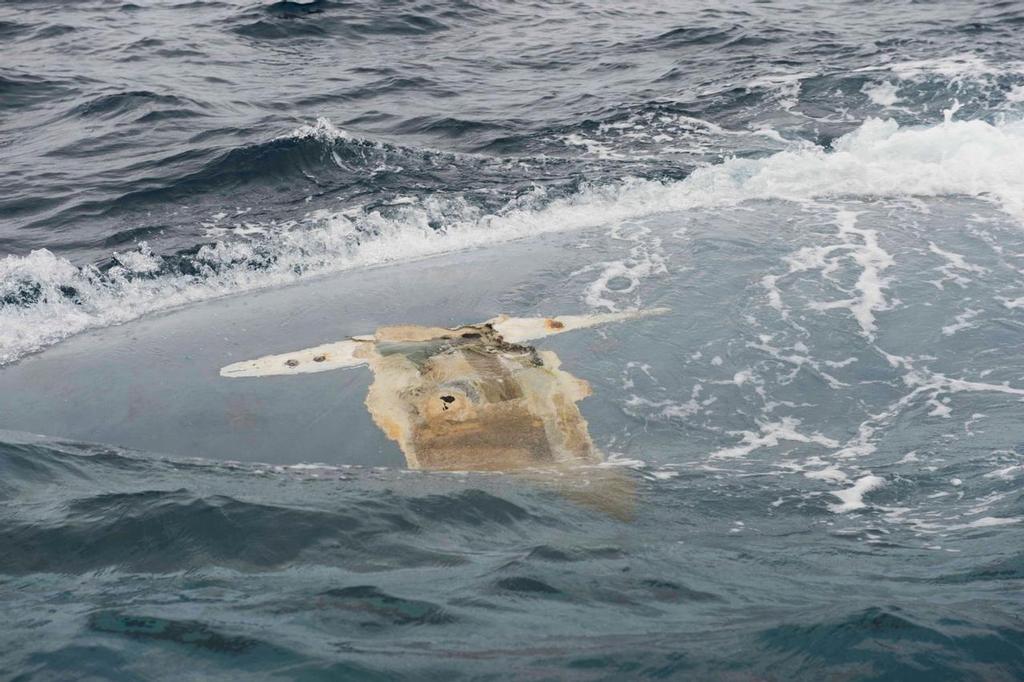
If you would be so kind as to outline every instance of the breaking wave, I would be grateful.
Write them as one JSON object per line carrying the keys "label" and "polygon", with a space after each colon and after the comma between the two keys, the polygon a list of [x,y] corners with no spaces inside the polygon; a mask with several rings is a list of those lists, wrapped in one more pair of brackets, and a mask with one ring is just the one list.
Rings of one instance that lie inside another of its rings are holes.
{"label": "breaking wave", "polygon": [[[826,148],[803,142],[761,159],[731,158],[720,164],[700,167],[682,180],[629,177],[582,183],[567,195],[536,185],[495,206],[465,192],[401,196],[336,212],[315,210],[290,223],[249,224],[243,229],[208,226],[208,243],[183,254],[158,255],[143,241],[133,250],[115,252],[105,264],[80,266],[45,249],[0,260],[0,364],[12,362],[82,331],[126,322],[146,314],[227,295],[290,283],[315,275],[420,258],[548,233],[593,227],[661,212],[728,207],[750,200],[812,201],[826,196],[917,197],[964,195],[989,199],[1020,221],[1024,216],[1024,123],[954,120],[953,108],[942,123],[928,127],[902,127],[893,120],[870,119]],[[323,119],[292,132],[291,138],[323,145],[327,153],[347,135]]]}

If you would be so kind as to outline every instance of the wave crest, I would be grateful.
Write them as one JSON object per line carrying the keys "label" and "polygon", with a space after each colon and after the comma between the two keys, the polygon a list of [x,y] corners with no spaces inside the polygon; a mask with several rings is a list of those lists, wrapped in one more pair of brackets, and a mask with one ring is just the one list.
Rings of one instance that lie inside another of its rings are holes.
{"label": "wave crest", "polygon": [[[115,254],[105,270],[93,265],[80,267],[44,249],[0,260],[0,364],[8,363],[84,330],[126,322],[145,314],[211,298],[290,283],[307,276],[413,259],[558,231],[573,230],[670,211],[732,206],[750,200],[812,201],[827,196],[895,197],[965,195],[990,199],[1024,223],[1024,124],[1017,122],[954,121],[951,113],[943,123],[925,128],[902,128],[892,120],[872,119],[834,142],[831,149],[801,148],[758,159],[734,159],[699,169],[683,180],[624,179],[580,185],[570,195],[559,195],[539,186],[526,190],[495,207],[467,193],[400,196],[340,212],[313,211],[300,222],[272,226],[249,239],[230,234],[186,254],[157,257],[142,243],[136,251]],[[288,137],[325,143],[327,152],[333,153],[335,142],[352,140],[323,118],[313,125],[297,129]]]}

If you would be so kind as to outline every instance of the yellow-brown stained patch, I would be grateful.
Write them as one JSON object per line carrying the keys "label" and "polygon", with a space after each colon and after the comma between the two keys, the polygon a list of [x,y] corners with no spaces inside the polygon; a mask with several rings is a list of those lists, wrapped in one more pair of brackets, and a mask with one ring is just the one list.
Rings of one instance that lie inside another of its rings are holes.
{"label": "yellow-brown stained patch", "polygon": [[[625,520],[632,516],[634,481],[625,471],[594,468],[604,460],[590,438],[587,424],[576,403],[592,393],[588,383],[562,370],[556,353],[505,340],[491,322],[452,328],[407,325],[380,327],[372,337],[352,337],[351,364],[367,363],[375,375],[366,397],[366,405],[376,425],[404,452],[409,468],[466,471],[519,471],[544,482],[576,501]],[[565,331],[568,323],[552,317],[514,323],[512,335],[526,332],[525,339],[540,337],[539,322],[550,332]],[[331,351],[318,348],[284,357],[287,367],[335,361]]]}

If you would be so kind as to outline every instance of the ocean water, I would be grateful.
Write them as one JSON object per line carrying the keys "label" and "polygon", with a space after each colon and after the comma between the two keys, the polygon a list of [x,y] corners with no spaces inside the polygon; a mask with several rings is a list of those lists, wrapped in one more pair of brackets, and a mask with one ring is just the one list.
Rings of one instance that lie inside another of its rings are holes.
{"label": "ocean water", "polygon": [[[1024,2],[618,2],[341,2],[6,0],[0,7],[0,679],[16,680],[259,679],[441,679],[1018,680],[1024,676]],[[538,341],[594,389],[580,407],[607,462],[573,484],[585,486],[611,471],[630,480],[629,515],[576,503],[553,482],[502,474],[413,472],[365,414],[366,370],[249,382],[218,379],[220,365],[403,323],[464,324],[500,314],[545,315],[669,306],[670,315]]]}

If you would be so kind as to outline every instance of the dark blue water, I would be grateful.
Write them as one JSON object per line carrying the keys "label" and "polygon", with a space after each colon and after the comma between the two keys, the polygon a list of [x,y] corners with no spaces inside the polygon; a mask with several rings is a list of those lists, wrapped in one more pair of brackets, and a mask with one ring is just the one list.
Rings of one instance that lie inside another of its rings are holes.
{"label": "dark blue water", "polygon": [[[58,386],[67,344],[230,297],[256,301],[268,291],[389,263],[399,279],[410,261],[438,255],[450,268],[464,248],[503,250],[509,242],[558,235],[560,253],[498,299],[506,312],[546,314],[668,304],[675,313],[629,343],[601,337],[560,353],[596,390],[583,407],[597,445],[636,479],[634,518],[613,518],[530,483],[495,475],[441,475],[367,466],[366,437],[341,438],[335,450],[293,448],[265,462],[235,462],[239,448],[185,435],[214,427],[145,408],[160,399],[54,388],[45,421],[8,407],[0,426],[0,678],[7,679],[1013,679],[1024,678],[1024,363],[1024,2],[720,3],[138,2],[6,0],[0,5],[0,390],[11,407],[40,366]],[[96,412],[123,399],[136,405],[135,425],[161,414],[167,447],[146,449],[146,434]],[[202,352],[213,354],[230,331],[212,324]],[[440,323],[469,320],[448,297]],[[345,401],[359,405],[366,385],[346,386]],[[409,313],[380,290],[382,309]]]}

